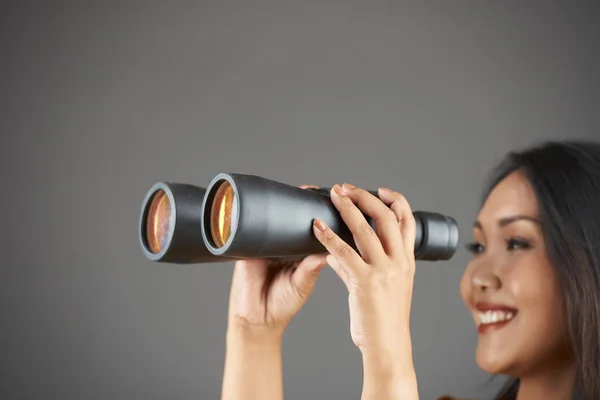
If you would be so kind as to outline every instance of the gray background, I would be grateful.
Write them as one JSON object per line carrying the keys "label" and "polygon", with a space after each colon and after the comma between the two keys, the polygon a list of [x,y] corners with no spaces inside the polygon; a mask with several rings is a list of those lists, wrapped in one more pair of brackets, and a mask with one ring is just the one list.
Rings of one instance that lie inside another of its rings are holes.
{"label": "gray background", "polygon": [[[394,187],[406,195],[414,209],[434,210],[455,216],[460,221],[463,243],[469,236],[485,174],[507,150],[548,138],[599,137],[599,10],[590,3],[563,2],[562,6],[531,2],[438,2],[433,5],[365,1],[343,2],[154,2],[73,5],[45,2],[1,6],[1,90],[3,249],[0,307],[2,312],[0,398],[14,399],[217,399],[220,393],[231,264],[179,266],[153,264],[142,257],[136,235],[140,202],[150,185],[162,179],[205,185],[219,171],[251,173],[293,184],[329,185],[346,181],[366,188]],[[496,390],[502,379],[487,384],[488,376],[478,370],[474,360],[475,330],[459,296],[459,280],[468,257],[462,247],[450,262],[418,264],[412,321],[415,362],[423,400],[443,394],[486,396]],[[329,268],[323,274],[311,299],[291,325],[284,340],[284,374],[287,399],[358,399],[362,380],[360,356],[350,340],[346,289]]]}

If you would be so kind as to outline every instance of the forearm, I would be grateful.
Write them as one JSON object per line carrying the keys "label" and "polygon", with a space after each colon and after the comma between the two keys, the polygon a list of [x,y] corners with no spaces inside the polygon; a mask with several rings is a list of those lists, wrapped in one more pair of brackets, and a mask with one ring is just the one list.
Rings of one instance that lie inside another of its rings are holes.
{"label": "forearm", "polygon": [[376,352],[363,351],[363,385],[362,400],[418,400],[418,393],[417,380],[412,359],[412,354],[410,346],[405,346],[400,350],[388,350]]}
{"label": "forearm", "polygon": [[281,350],[281,335],[272,333],[257,334],[241,328],[230,328],[227,334],[225,365],[222,389],[222,400],[242,400],[246,399],[283,400],[283,392]]}

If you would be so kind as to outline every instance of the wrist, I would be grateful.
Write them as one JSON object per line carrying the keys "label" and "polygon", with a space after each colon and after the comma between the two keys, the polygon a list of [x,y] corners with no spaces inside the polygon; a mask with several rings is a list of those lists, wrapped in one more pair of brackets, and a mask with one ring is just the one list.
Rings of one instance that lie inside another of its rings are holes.
{"label": "wrist", "polygon": [[244,399],[248,398],[269,399],[283,399],[282,376],[282,359],[281,336],[278,332],[257,326],[230,324],[227,330],[225,364],[221,399]]}
{"label": "wrist", "polygon": [[243,345],[257,347],[280,347],[282,342],[284,329],[276,328],[260,325],[252,325],[242,321],[231,321],[228,326],[226,335],[228,345]]}
{"label": "wrist", "polygon": [[412,354],[409,352],[406,353],[394,351],[381,351],[376,353],[371,351],[362,353],[362,360],[365,373],[378,375],[392,379],[397,377],[410,376],[415,374],[414,365],[412,358]]}
{"label": "wrist", "polygon": [[376,351],[372,349],[362,351],[363,371],[364,386],[363,387],[363,399],[418,399],[418,395],[417,380],[412,357],[412,348],[408,345]]}

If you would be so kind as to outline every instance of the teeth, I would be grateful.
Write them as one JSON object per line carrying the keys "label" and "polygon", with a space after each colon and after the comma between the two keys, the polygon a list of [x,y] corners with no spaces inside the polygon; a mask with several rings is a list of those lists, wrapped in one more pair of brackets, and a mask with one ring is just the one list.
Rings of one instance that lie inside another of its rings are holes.
{"label": "teeth", "polygon": [[512,319],[514,316],[514,312],[496,311],[488,311],[486,312],[482,312],[478,313],[478,317],[479,321],[483,324],[489,324]]}

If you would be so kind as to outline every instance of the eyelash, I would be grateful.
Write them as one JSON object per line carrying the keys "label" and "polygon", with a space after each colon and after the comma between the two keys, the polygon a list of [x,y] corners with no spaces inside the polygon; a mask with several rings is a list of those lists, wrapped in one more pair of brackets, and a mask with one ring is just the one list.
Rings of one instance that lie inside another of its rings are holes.
{"label": "eyelash", "polygon": [[[519,238],[511,238],[506,241],[507,249],[509,251],[526,250],[532,247],[529,242],[523,239]],[[466,244],[466,250],[473,254],[478,254],[483,252],[483,245],[476,242]]]}

